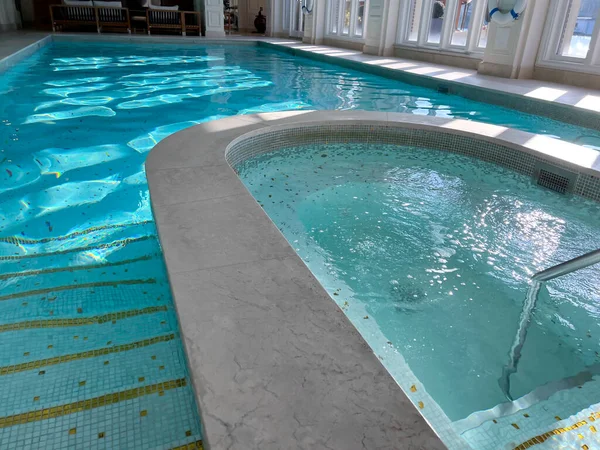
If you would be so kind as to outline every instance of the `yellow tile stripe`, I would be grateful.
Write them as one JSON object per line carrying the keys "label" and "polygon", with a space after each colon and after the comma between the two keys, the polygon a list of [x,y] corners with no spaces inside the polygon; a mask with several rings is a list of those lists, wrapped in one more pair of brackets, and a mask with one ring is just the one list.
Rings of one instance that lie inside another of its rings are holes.
{"label": "yellow tile stripe", "polygon": [[[588,421],[582,420],[568,427],[559,428],[555,429],[534,437],[530,439],[515,447],[513,450],[524,450],[533,446],[544,442],[550,437],[555,435],[559,435],[582,427],[588,424]],[[595,421],[596,419],[600,419],[600,412],[596,412],[589,416],[589,421]]]}
{"label": "yellow tile stripe", "polygon": [[28,291],[0,296],[0,301],[7,300],[43,294],[51,293],[68,290],[91,288],[111,286],[144,284],[155,284],[157,279],[151,278],[149,279],[121,280],[87,283],[76,285],[67,285]]}
{"label": "yellow tile stripe", "polygon": [[166,342],[174,339],[176,334],[169,334],[127,344],[86,351],[74,354],[65,355],[8,366],[0,367],[0,376],[31,370],[37,369],[48,366],[84,359],[122,352],[155,344],[161,342]]}
{"label": "yellow tile stripe", "polygon": [[62,267],[45,269],[10,273],[4,274],[0,274],[0,280],[3,280],[21,277],[33,276],[63,272],[73,272],[83,270],[91,270],[101,268],[112,267],[130,264],[142,261],[150,260],[154,256],[148,255],[136,258],[114,262],[108,263],[77,266]]}
{"label": "yellow tile stripe", "polygon": [[18,245],[38,244],[56,241],[62,241],[93,232],[111,229],[122,228],[131,226],[144,225],[152,222],[148,220],[129,224],[117,224],[98,226],[75,232],[62,236],[51,237],[39,239],[29,239],[16,236],[0,237],[0,242],[12,243]]}
{"label": "yellow tile stripe", "polygon": [[123,311],[96,316],[76,318],[50,319],[45,319],[26,321],[0,325],[0,332],[13,331],[27,329],[37,329],[80,326],[98,324],[102,324],[107,322],[125,319],[141,315],[167,311],[167,306],[157,306],[140,309]]}
{"label": "yellow tile stripe", "polygon": [[203,450],[204,448],[201,440],[197,440],[197,441],[191,443],[176,447],[175,447],[170,450]]}
{"label": "yellow tile stripe", "polygon": [[4,417],[0,417],[0,428],[4,428],[17,425],[55,418],[67,415],[114,404],[119,402],[157,393],[186,386],[186,379],[182,379],[172,380],[152,385],[140,387],[89,399],[49,408]]}
{"label": "yellow tile stripe", "polygon": [[78,252],[82,252],[97,249],[103,249],[128,245],[133,243],[147,240],[156,239],[156,235],[147,235],[144,236],[119,240],[108,243],[99,244],[90,246],[73,248],[46,253],[36,253],[21,255],[8,255],[0,256],[0,261],[25,259],[59,255]]}

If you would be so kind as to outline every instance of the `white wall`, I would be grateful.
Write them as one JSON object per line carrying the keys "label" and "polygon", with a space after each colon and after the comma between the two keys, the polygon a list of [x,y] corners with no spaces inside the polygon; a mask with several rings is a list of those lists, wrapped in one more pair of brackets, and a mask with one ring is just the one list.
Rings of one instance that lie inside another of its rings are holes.
{"label": "white wall", "polygon": [[[238,18],[239,22],[240,31],[249,32],[255,31],[254,21],[260,7],[262,6],[264,15],[271,16],[267,14],[269,7],[269,0],[239,0]],[[266,23],[270,23],[268,19]]]}
{"label": "white wall", "polygon": [[0,31],[8,31],[16,29],[20,27],[20,19],[14,4],[14,0],[0,0]]}

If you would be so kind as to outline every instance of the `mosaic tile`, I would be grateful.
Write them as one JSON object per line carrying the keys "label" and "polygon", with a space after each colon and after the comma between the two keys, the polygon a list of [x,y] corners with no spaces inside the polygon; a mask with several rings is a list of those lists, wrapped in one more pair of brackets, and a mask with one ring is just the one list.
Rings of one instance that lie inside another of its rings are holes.
{"label": "mosaic tile", "polygon": [[[118,234],[127,228],[102,226],[67,234],[57,239],[30,239],[17,236],[0,240],[0,247],[5,246],[3,266],[0,283],[3,287],[0,305],[0,397],[0,448],[89,449],[123,448],[163,450],[188,445],[201,445],[202,432],[184,354],[163,261],[155,240],[142,235],[113,247],[102,244],[101,234],[109,230]],[[71,266],[71,261],[77,261],[91,248],[112,252],[110,262],[100,261],[94,264]],[[153,223],[144,222],[132,225],[142,232],[152,231]],[[54,252],[66,243],[74,251]],[[44,262],[40,269],[35,255]]]}
{"label": "mosaic tile", "polygon": [[[573,170],[570,168],[510,147],[488,142],[478,138],[416,128],[387,125],[357,124],[347,125],[343,124],[313,125],[304,125],[277,130],[269,130],[255,134],[230,146],[226,153],[227,162],[234,168],[247,159],[282,148],[312,144],[343,143],[373,143],[407,145],[453,152],[491,162],[523,174],[533,177],[538,163],[542,163],[562,169]],[[575,185],[570,189],[573,193],[596,201],[600,200],[600,177],[579,173],[576,177]]]}

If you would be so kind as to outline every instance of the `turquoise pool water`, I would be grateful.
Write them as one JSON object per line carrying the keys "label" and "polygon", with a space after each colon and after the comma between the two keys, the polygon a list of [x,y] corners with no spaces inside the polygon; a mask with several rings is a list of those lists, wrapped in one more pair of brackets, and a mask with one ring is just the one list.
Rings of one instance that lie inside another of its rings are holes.
{"label": "turquoise pool water", "polygon": [[[284,149],[247,160],[237,167],[241,179],[339,306],[365,338],[387,368],[414,401],[423,400],[426,418],[431,410],[431,402],[410,391],[415,377],[451,421],[463,419],[475,412],[488,410],[508,400],[498,384],[515,336],[530,277],[539,270],[600,247],[600,205],[578,198],[568,198],[532,184],[530,178],[479,160],[435,150],[385,145],[339,144]],[[517,399],[544,385],[577,375],[600,362],[600,270],[588,268],[545,284],[530,326],[517,372],[511,376],[511,396]],[[567,399],[554,406],[552,416],[566,417],[600,401],[600,391],[575,402]],[[506,440],[490,448],[503,448],[516,430],[509,422],[503,434]],[[532,424],[541,421],[540,415],[530,412]]]}
{"label": "turquoise pool water", "polygon": [[0,448],[170,448],[201,441],[202,434],[150,207],[143,165],[148,152],[163,137],[198,123],[230,115],[291,109],[366,109],[474,119],[556,136],[597,146],[598,132],[409,85],[252,46],[181,46],[62,42],[52,44],[0,75],[0,382]]}

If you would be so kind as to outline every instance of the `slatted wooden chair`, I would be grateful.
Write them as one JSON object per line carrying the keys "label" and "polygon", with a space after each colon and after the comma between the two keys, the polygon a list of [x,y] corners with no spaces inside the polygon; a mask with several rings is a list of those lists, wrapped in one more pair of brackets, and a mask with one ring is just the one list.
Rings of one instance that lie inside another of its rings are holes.
{"label": "slatted wooden chair", "polygon": [[66,27],[95,26],[98,33],[102,32],[102,27],[126,30],[130,33],[130,24],[129,9],[121,7],[88,6],[54,5],[50,5],[50,13],[53,32],[61,31]]}
{"label": "slatted wooden chair", "polygon": [[98,32],[100,32],[100,28],[98,22],[97,9],[93,6],[80,6],[58,5],[50,5],[50,13],[52,28],[54,32],[61,31],[66,27],[75,26],[73,27],[90,26],[95,26]]}
{"label": "slatted wooden chair", "polygon": [[183,11],[160,9],[150,9],[146,10],[149,36],[153,30],[162,30],[179,31],[184,37],[189,31],[201,34],[201,26],[200,13],[195,11]]}
{"label": "slatted wooden chair", "polygon": [[200,37],[201,33],[201,17],[199,12],[193,11],[182,11],[183,29],[183,33],[184,37],[188,32],[197,33]]}
{"label": "slatted wooden chair", "polygon": [[104,27],[108,28],[125,30],[129,33],[131,33],[130,16],[128,8],[98,6],[97,11],[99,25],[101,32]]}

